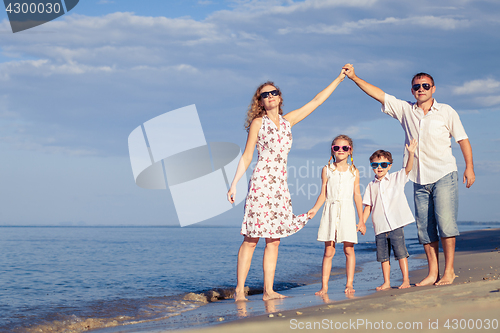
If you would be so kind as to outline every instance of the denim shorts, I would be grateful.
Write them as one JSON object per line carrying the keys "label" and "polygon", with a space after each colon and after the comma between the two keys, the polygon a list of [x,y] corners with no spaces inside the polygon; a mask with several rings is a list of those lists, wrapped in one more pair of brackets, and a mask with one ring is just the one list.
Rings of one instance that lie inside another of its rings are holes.
{"label": "denim shorts", "polygon": [[392,246],[394,254],[395,259],[398,260],[410,257],[406,248],[403,226],[394,230],[386,232],[376,235],[377,261],[381,262],[390,261],[390,251]]}
{"label": "denim shorts", "polygon": [[455,171],[448,174],[432,184],[422,185],[414,183],[414,194],[416,222],[418,230],[418,236],[420,244],[426,244],[439,241],[439,237],[453,237],[459,235],[457,224],[458,204],[458,173]]}

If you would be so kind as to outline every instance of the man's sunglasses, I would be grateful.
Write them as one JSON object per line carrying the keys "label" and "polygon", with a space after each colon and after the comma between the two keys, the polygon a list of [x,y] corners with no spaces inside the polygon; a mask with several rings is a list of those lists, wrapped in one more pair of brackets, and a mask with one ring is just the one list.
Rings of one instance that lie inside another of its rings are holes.
{"label": "man's sunglasses", "polygon": [[370,164],[373,169],[377,169],[380,166],[384,169],[391,165],[392,163],[388,162],[384,162],[376,163],[378,162],[373,162]]}
{"label": "man's sunglasses", "polygon": [[344,146],[332,145],[332,150],[336,152],[340,150],[342,148],[343,151],[346,152],[350,150],[351,148],[351,147],[346,145]]}
{"label": "man's sunglasses", "polygon": [[415,91],[418,91],[419,90],[421,86],[426,90],[431,90],[429,89],[433,86],[427,83],[423,83],[422,85],[420,84],[416,84],[412,85],[412,89]]}
{"label": "man's sunglasses", "polygon": [[264,99],[268,98],[270,94],[274,96],[278,96],[279,95],[279,91],[277,90],[271,90],[273,91],[266,92],[262,92],[260,95],[261,98]]}

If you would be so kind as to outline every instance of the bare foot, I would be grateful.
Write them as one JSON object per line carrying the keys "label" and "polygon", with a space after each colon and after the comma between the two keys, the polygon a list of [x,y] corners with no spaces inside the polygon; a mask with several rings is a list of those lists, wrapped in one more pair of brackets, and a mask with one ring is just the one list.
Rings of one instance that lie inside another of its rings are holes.
{"label": "bare foot", "polygon": [[436,285],[447,285],[452,284],[456,276],[453,271],[450,273],[445,273],[442,278],[434,283]]}
{"label": "bare foot", "polygon": [[328,290],[328,288],[322,288],[321,290],[315,293],[315,295],[326,295]]}
{"label": "bare foot", "polygon": [[288,297],[273,291],[269,293],[264,293],[263,298],[264,301],[275,299],[280,299]]}
{"label": "bare foot", "polygon": [[346,284],[345,293],[346,294],[353,294],[355,291],[353,287],[354,286],[347,286]]}
{"label": "bare foot", "polygon": [[235,302],[241,301],[245,301],[249,300],[245,297],[245,292],[243,291],[241,292],[235,292],[235,297],[234,295]]}
{"label": "bare foot", "polygon": [[404,289],[409,288],[411,287],[409,279],[408,281],[403,281],[403,283],[397,288],[400,289]]}
{"label": "bare foot", "polygon": [[381,286],[377,287],[376,288],[377,291],[388,290],[386,289],[391,289],[391,287],[390,282],[384,282]]}
{"label": "bare foot", "polygon": [[434,284],[438,282],[438,277],[434,276],[432,276],[428,275],[428,276],[418,283],[414,284],[417,286],[425,286]]}

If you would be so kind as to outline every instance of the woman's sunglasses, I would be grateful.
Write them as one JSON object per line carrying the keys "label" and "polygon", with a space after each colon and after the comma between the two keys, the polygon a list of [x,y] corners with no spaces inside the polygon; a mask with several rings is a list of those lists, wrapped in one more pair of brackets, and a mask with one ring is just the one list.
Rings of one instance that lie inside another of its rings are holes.
{"label": "woman's sunglasses", "polygon": [[378,162],[373,162],[370,164],[373,169],[377,169],[379,166],[383,168],[384,169],[391,165],[392,163],[388,162],[384,162],[376,163]]}
{"label": "woman's sunglasses", "polygon": [[427,83],[423,83],[422,85],[420,84],[416,84],[412,85],[412,89],[415,91],[418,91],[419,90],[421,86],[426,90],[430,90],[431,86],[432,87],[431,85]]}
{"label": "woman's sunglasses", "polygon": [[351,148],[351,147],[346,145],[344,146],[332,145],[332,150],[336,152],[340,150],[342,148],[343,151],[346,152],[350,150]]}
{"label": "woman's sunglasses", "polygon": [[273,91],[266,92],[262,92],[260,95],[261,98],[264,99],[268,98],[270,94],[274,96],[278,96],[279,95],[279,91],[277,90],[271,90]]}

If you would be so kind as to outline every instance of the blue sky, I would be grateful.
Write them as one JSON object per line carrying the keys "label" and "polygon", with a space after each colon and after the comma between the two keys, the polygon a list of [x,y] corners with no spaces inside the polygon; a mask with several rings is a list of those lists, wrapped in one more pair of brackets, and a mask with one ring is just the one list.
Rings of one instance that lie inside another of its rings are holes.
{"label": "blue sky", "polygon": [[[12,34],[5,11],[0,17],[0,212],[0,225],[179,225],[169,191],[145,190],[135,185],[128,156],[127,139],[131,131],[144,122],[165,112],[196,103],[207,142],[233,142],[243,147],[246,139],[243,123],[245,112],[255,88],[263,81],[272,80],[284,91],[285,113],[304,104],[336,77],[344,63],[353,63],[359,76],[401,99],[411,100],[410,79],[417,72],[430,72],[436,80],[436,100],[453,106],[459,114],[472,144],[477,178],[471,189],[460,186],[459,221],[500,221],[500,212],[494,208],[500,193],[500,135],[497,129],[500,119],[500,36],[500,3],[495,0],[398,1],[394,0],[216,1],[177,1],[83,0],[69,13],[51,22],[16,34]],[[364,185],[372,179],[367,157],[376,149],[388,149],[396,156],[396,166],[401,165],[404,134],[397,121],[381,113],[379,105],[346,79],[326,102],[309,117],[294,128],[294,142],[288,165],[304,172],[290,180],[295,213],[306,212],[315,202],[314,188],[321,182],[314,171],[328,160],[328,147],[332,137],[342,133],[352,136],[355,143],[355,163],[366,171],[361,181]],[[237,225],[241,224],[242,210],[240,206],[205,223]],[[458,145],[453,143],[460,175],[465,168]],[[407,191],[410,201],[412,185],[408,184]],[[305,184],[304,192],[295,189]]]}

